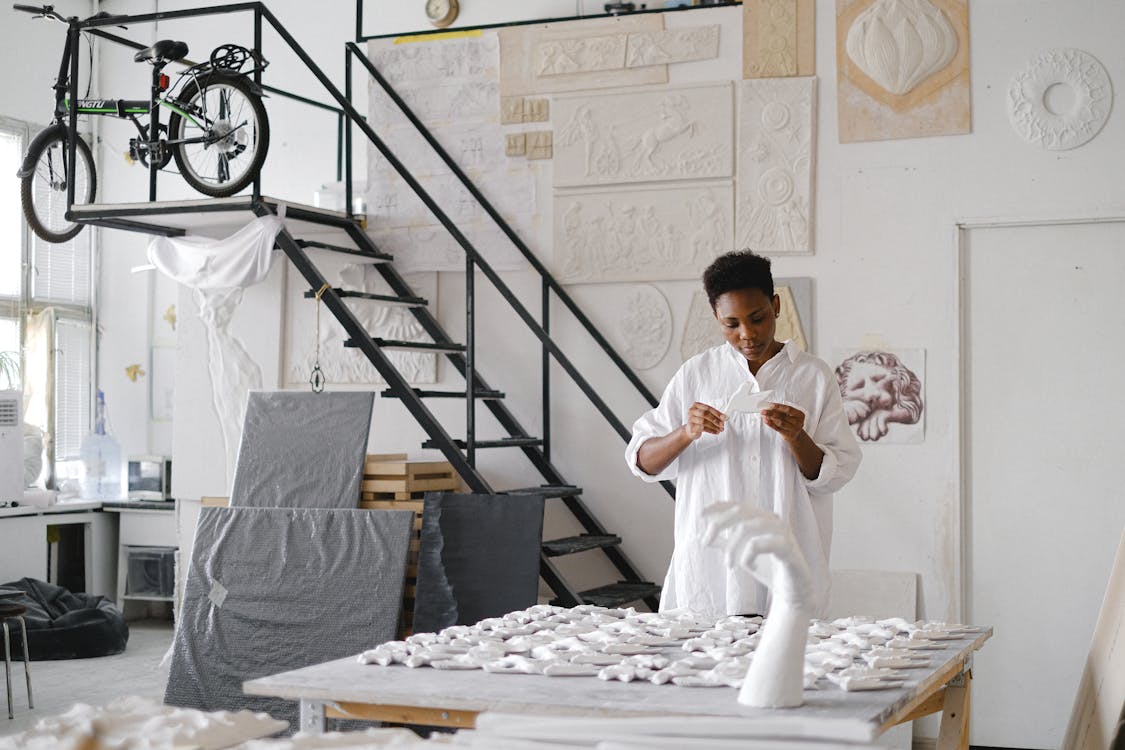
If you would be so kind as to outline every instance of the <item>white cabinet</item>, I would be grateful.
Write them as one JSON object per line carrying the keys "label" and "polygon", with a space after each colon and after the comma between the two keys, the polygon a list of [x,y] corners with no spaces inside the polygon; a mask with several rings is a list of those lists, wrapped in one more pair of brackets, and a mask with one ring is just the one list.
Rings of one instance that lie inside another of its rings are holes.
{"label": "white cabinet", "polygon": [[127,601],[173,601],[175,574],[174,557],[179,544],[174,503],[169,502],[166,509],[107,507],[107,511],[117,513],[119,517],[119,531],[117,585],[117,600],[119,608],[124,612]]}

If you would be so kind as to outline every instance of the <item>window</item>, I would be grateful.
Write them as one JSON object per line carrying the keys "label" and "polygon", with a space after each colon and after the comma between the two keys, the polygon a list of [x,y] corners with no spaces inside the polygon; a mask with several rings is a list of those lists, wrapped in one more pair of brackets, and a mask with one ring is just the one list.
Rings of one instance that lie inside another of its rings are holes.
{"label": "window", "polygon": [[[91,425],[94,351],[92,295],[92,231],[88,228],[66,244],[52,244],[44,242],[28,230],[21,211],[18,179],[0,179],[0,351],[21,364],[22,383],[12,384],[24,388],[25,422],[44,431],[50,472],[48,480],[58,487],[79,476],[81,442]],[[0,175],[14,175],[19,166],[31,132],[25,124],[0,119]]]}

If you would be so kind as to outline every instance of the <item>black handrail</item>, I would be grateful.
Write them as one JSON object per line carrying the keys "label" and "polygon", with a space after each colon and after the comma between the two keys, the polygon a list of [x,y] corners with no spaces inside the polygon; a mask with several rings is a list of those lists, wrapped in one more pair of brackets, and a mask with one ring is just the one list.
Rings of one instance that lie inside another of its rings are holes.
{"label": "black handrail", "polygon": [[469,26],[456,26],[445,28],[372,35],[367,35],[362,33],[363,7],[363,0],[357,0],[356,36],[355,41],[360,42],[405,36],[421,36],[459,31],[508,28],[520,26],[560,23],[583,20],[617,18],[623,16],[628,16],[696,10],[707,7],[742,6],[743,0],[720,0],[712,2],[666,7],[643,8],[625,13],[596,13],[584,15],[527,19]]}

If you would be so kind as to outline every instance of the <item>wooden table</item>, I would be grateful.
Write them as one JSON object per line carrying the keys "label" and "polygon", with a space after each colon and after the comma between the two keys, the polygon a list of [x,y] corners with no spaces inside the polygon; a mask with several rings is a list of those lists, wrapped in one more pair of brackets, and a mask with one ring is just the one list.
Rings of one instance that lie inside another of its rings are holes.
{"label": "wooden table", "polygon": [[822,739],[874,739],[892,726],[942,711],[938,750],[967,749],[972,654],[992,636],[992,628],[980,628],[962,640],[947,641],[946,649],[924,652],[932,656],[932,668],[907,670],[909,677],[901,689],[847,692],[832,686],[804,692],[805,704],[797,709],[755,709],[740,705],[734,688],[686,688],[640,682],[607,682],[591,677],[568,677],[439,670],[427,667],[412,669],[399,665],[384,667],[361,664],[351,657],[244,682],[244,693],[300,701],[301,731],[323,731],[325,718],[347,718],[472,729],[478,714],[486,711],[553,716],[641,717],[710,716],[740,719],[800,718],[802,723],[841,728],[843,736]]}

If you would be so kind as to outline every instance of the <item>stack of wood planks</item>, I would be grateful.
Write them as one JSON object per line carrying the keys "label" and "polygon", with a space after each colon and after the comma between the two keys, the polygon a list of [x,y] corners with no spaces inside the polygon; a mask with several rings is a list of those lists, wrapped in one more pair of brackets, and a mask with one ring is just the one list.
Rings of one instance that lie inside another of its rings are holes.
{"label": "stack of wood planks", "polygon": [[399,638],[412,634],[413,610],[418,562],[424,493],[434,491],[457,491],[461,489],[461,480],[447,461],[409,461],[406,454],[367,454],[361,490],[360,508],[383,510],[412,510],[415,514],[414,535],[409,548]]}

